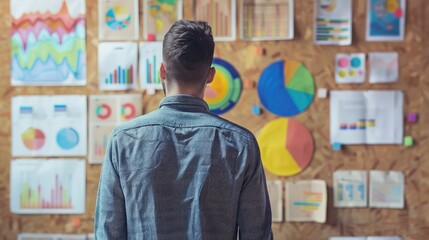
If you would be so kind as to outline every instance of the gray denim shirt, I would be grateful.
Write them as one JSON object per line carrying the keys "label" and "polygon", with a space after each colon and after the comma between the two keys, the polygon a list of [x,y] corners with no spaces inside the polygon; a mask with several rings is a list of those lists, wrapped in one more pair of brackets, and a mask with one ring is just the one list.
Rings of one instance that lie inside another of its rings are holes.
{"label": "gray denim shirt", "polygon": [[165,97],[157,110],[117,127],[111,136],[102,168],[98,192],[95,216],[95,231],[96,239],[166,239],[170,240],[193,239],[235,240],[239,231],[239,239],[258,240],[272,239],[271,222],[271,211],[264,172],[261,162],[259,148],[252,133],[237,125],[210,113],[207,104],[200,98],[184,95]]}

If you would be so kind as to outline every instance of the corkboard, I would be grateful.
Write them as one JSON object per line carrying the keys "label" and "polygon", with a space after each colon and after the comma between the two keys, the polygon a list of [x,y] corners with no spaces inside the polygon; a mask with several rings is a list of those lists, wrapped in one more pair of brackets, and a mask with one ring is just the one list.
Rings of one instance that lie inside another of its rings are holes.
{"label": "corkboard", "polygon": [[[329,196],[332,200],[332,175],[335,170],[342,169],[371,170],[370,169],[404,171],[406,179],[406,208],[402,210],[376,209],[335,209],[330,200],[328,206],[328,220],[326,224],[306,223],[277,223],[272,225],[276,239],[311,240],[322,240],[334,235],[401,235],[408,240],[426,240],[429,233],[429,149],[429,129],[425,125],[429,118],[429,66],[429,5],[423,0],[414,0],[408,1],[407,9],[406,40],[402,42],[390,43],[377,42],[371,43],[365,41],[366,0],[354,0],[353,45],[344,47],[324,46],[316,46],[312,44],[313,0],[295,0],[295,38],[291,41],[269,42],[251,42],[239,41],[216,44],[216,56],[224,58],[236,66],[243,79],[257,81],[262,69],[274,60],[287,59],[300,61],[310,70],[315,78],[317,86],[332,89],[402,89],[405,94],[405,111],[415,111],[419,113],[419,123],[405,126],[405,133],[414,137],[417,144],[411,149],[400,146],[357,146],[347,147],[341,152],[333,152],[329,144],[329,100],[316,99],[307,111],[295,117],[312,132],[316,145],[316,150],[313,162],[302,174],[282,180],[313,179],[325,179],[329,186]],[[9,0],[0,0],[1,15],[0,20],[0,194],[0,239],[16,239],[16,235],[21,232],[71,233],[93,233],[93,217],[100,166],[87,165],[86,214],[73,216],[63,215],[42,215],[36,216],[11,214],[9,208],[9,171],[11,155],[10,123],[10,100],[13,95],[46,94],[100,94],[97,85],[97,6],[97,0],[87,0],[87,32],[88,86],[81,87],[10,87],[10,48],[9,33],[10,27]],[[398,51],[400,58],[400,82],[389,85],[371,85],[367,84],[347,86],[336,85],[334,81],[334,58],[337,52],[370,52],[372,51]],[[224,117],[248,128],[256,134],[263,125],[277,117],[265,111],[262,116],[252,116],[251,105],[260,103],[255,89],[245,89],[237,106]],[[151,111],[157,107],[163,94],[159,93],[155,96],[144,96],[144,112]],[[185,18],[190,18],[192,9],[192,0],[184,0],[185,4],[184,12]],[[256,56],[254,47],[260,45],[266,49],[266,56]],[[71,223],[74,217],[81,217],[82,225],[74,228]],[[278,178],[266,172],[268,180]]]}

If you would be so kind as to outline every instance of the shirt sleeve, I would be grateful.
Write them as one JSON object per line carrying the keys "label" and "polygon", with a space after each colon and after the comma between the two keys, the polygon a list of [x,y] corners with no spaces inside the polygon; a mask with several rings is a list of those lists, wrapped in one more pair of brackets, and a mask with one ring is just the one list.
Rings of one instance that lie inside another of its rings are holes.
{"label": "shirt sleeve", "polygon": [[126,220],[125,199],[120,183],[120,177],[116,168],[117,166],[117,147],[115,143],[115,139],[111,136],[107,149],[105,157],[103,162],[99,184],[97,198],[95,214],[95,235],[96,239],[104,240],[105,239],[127,239],[127,229]]}
{"label": "shirt sleeve", "polygon": [[243,159],[241,160],[248,162],[248,166],[244,175],[244,180],[240,196],[238,210],[238,218],[239,238],[243,240],[269,240],[273,239],[271,225],[272,227],[272,216],[271,209],[264,171],[262,166],[259,147],[254,137],[247,147],[248,149],[244,150]]}

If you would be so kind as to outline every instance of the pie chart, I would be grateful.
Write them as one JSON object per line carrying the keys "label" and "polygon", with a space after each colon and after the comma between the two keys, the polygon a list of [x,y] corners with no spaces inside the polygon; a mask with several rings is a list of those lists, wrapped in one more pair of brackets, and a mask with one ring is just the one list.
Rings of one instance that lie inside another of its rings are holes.
{"label": "pie chart", "polygon": [[79,141],[79,135],[77,131],[75,129],[71,128],[63,128],[58,132],[56,140],[59,147],[65,150],[69,150],[73,148],[78,145]]}
{"label": "pie chart", "polygon": [[127,28],[131,21],[131,14],[129,10],[125,7],[121,6],[117,6],[107,10],[105,17],[105,21],[107,25],[110,29],[115,31],[120,30]]}
{"label": "pie chart", "polygon": [[258,143],[260,147],[262,162],[265,168],[272,173],[279,176],[290,176],[295,175],[303,171],[308,166],[312,159],[314,151],[314,141],[309,131],[300,123],[295,120],[286,118],[280,118],[270,122],[262,128],[257,138]]}
{"label": "pie chart", "polygon": [[313,100],[315,90],[315,86],[313,78],[309,71],[300,63],[295,61],[279,61],[271,64],[262,72],[258,84],[258,93],[261,103],[271,112],[277,115],[288,117],[296,115],[306,110]]}
{"label": "pie chart", "polygon": [[239,99],[241,94],[242,87],[242,83],[239,74],[235,68],[229,63],[221,59],[215,58],[213,61],[213,66],[216,70],[216,75],[215,73],[214,79],[206,88],[204,96],[204,100],[208,103],[211,111],[216,114],[222,114],[230,110],[235,106]]}
{"label": "pie chart", "polygon": [[29,128],[23,132],[21,136],[23,142],[25,146],[26,147],[31,150],[37,150],[41,149],[44,145],[46,140],[45,134],[39,129],[35,128]]}

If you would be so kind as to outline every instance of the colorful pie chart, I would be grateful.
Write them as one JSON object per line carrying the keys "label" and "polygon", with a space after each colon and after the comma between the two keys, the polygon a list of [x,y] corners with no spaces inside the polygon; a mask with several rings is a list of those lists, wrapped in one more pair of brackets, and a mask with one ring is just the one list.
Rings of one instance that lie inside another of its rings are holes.
{"label": "colorful pie chart", "polygon": [[129,120],[135,117],[136,115],[136,110],[135,106],[131,103],[126,103],[122,105],[121,110],[121,116],[122,120]]}
{"label": "colorful pie chart", "polygon": [[315,86],[313,78],[309,71],[300,63],[295,61],[279,61],[271,64],[262,72],[258,84],[258,93],[261,103],[271,112],[277,115],[287,117],[296,115],[306,110],[313,100],[315,90]]}
{"label": "colorful pie chart", "polygon": [[232,109],[237,103],[241,95],[242,87],[242,82],[240,78],[239,74],[235,68],[231,64],[226,61],[221,59],[215,58],[213,61],[213,66],[216,70],[216,75],[215,73],[214,79],[207,87],[205,91],[204,99],[208,104],[212,113],[218,114],[222,114]]}
{"label": "colorful pie chart", "polygon": [[23,132],[21,136],[23,142],[25,146],[26,147],[30,150],[37,150],[41,149],[44,145],[46,140],[45,134],[39,129],[35,128],[29,128]]}
{"label": "colorful pie chart", "polygon": [[111,115],[112,111],[110,106],[107,104],[103,104],[105,103],[98,105],[96,108],[96,115],[99,119],[104,120],[108,119]]}
{"label": "colorful pie chart", "polygon": [[337,4],[336,1],[337,0],[321,0],[320,4],[321,8],[325,10],[326,11],[330,12],[334,10],[335,9]]}
{"label": "colorful pie chart", "polygon": [[309,131],[300,123],[295,120],[286,118],[280,118],[270,122],[261,129],[257,139],[260,147],[262,162],[265,168],[272,173],[279,176],[288,176],[295,175],[303,171],[308,166],[312,159],[314,151],[314,141]]}
{"label": "colorful pie chart", "polygon": [[127,28],[131,21],[131,16],[130,12],[126,7],[120,6],[115,6],[117,7],[110,8],[106,13],[105,17],[105,21],[107,25],[110,29],[115,31],[120,30]]}
{"label": "colorful pie chart", "polygon": [[75,129],[71,128],[63,128],[58,132],[56,140],[59,147],[65,150],[69,150],[72,149],[78,145],[79,141],[79,135],[77,131]]}

